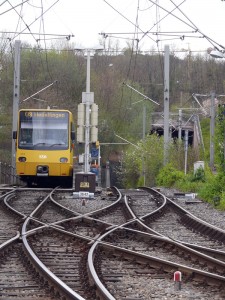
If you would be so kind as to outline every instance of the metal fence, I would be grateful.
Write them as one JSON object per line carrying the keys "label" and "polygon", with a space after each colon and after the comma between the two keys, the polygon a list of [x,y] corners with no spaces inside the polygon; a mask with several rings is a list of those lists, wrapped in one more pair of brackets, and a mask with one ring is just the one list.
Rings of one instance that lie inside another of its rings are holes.
{"label": "metal fence", "polygon": [[16,175],[16,171],[14,167],[4,162],[0,162],[0,184],[13,185],[20,185],[21,183],[20,178]]}

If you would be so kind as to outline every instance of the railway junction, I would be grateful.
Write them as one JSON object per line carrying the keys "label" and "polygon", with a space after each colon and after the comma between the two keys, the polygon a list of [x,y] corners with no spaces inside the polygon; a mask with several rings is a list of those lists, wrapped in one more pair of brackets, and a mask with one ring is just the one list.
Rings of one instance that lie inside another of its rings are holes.
{"label": "railway junction", "polygon": [[131,300],[164,299],[224,299],[225,295],[224,283],[225,279],[225,231],[224,214],[196,198],[192,199],[173,191],[161,188],[153,189],[143,187],[138,189],[96,188],[93,197],[74,197],[74,189],[13,187],[5,185],[0,188],[0,287],[0,299],[94,299],[127,299]]}

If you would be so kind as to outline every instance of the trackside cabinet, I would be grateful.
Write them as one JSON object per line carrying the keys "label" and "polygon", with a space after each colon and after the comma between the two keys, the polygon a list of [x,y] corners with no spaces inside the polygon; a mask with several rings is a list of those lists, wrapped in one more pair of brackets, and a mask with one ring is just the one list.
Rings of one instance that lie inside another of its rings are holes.
{"label": "trackside cabinet", "polygon": [[95,193],[96,183],[96,176],[95,174],[90,172],[86,173],[82,172],[79,172],[75,174],[75,192],[79,192],[84,191],[91,193]]}

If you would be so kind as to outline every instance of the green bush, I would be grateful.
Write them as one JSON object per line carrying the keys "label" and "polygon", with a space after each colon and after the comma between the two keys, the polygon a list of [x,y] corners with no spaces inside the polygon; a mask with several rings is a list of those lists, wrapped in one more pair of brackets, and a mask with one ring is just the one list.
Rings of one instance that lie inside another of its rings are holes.
{"label": "green bush", "polygon": [[221,210],[225,210],[225,192],[224,190],[221,194],[219,203],[217,207],[217,208]]}
{"label": "green bush", "polygon": [[179,171],[172,166],[173,165],[169,163],[159,171],[159,173],[156,179],[156,181],[157,185],[167,187],[172,187],[178,181],[184,179],[184,173],[180,171]]}
{"label": "green bush", "polygon": [[225,184],[225,175],[222,173],[217,173],[219,174],[215,175],[208,180],[206,182],[199,190],[199,197],[200,197],[208,201],[209,202],[213,203],[213,198],[217,196],[221,197],[221,195],[223,195]]}
{"label": "green bush", "polygon": [[180,180],[175,183],[174,187],[183,192],[191,192],[198,193],[199,190],[201,186],[205,185],[204,184],[203,182],[195,181],[188,179],[191,177],[189,176],[185,176],[184,178]]}
{"label": "green bush", "polygon": [[199,181],[205,182],[205,172],[203,168],[201,167],[197,169],[193,175],[192,179],[190,180],[194,182]]}

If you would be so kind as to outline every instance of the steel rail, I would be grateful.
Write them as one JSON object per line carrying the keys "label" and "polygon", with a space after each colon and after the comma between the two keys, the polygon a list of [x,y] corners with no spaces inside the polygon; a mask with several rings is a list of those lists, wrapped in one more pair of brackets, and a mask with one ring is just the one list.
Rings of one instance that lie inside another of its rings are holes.
{"label": "steel rail", "polygon": [[17,232],[16,236],[11,238],[11,239],[8,240],[1,244],[0,245],[0,251],[1,251],[6,248],[10,245],[16,241],[20,239],[20,232]]}
{"label": "steel rail", "polygon": [[[126,207],[130,213],[133,217],[133,221],[132,219],[131,222],[136,222],[138,223],[145,229],[149,232],[155,234],[153,235],[163,236],[163,235],[154,230],[148,226],[142,221],[142,217],[140,217],[136,216],[132,209],[130,207],[128,202],[128,198],[126,194],[124,197],[124,202],[126,206]],[[162,208],[165,205],[165,201],[164,201],[161,207],[158,208],[154,211],[150,213],[152,214],[158,212],[158,210]]]}
{"label": "steel rail", "polygon": [[0,200],[8,195],[12,194],[18,189],[11,189],[11,190],[2,195],[0,195]]}
{"label": "steel rail", "polygon": [[[168,268],[170,271],[172,266],[175,270],[179,270],[186,274],[191,275],[202,278],[202,275],[206,279],[214,280],[215,282],[219,281],[225,282],[225,277],[212,273],[204,271],[194,268],[188,267],[184,265],[171,262],[171,261],[160,259],[156,257],[140,253],[130,250],[115,246],[108,243],[101,241],[108,235],[119,228],[124,228],[121,225],[110,229],[96,240],[89,251],[88,256],[88,271],[90,275],[91,279],[91,284],[97,286],[99,291],[102,291],[99,295],[100,299],[116,300],[109,292],[105,287],[99,278],[96,272],[94,265],[94,258],[99,247],[102,247],[111,251],[114,253],[118,252],[119,254],[123,253],[126,258],[135,258],[135,260],[144,263],[149,263],[150,260],[155,266],[161,265]],[[154,236],[154,238],[165,239],[166,242],[174,242],[168,238],[164,237]],[[213,258],[212,261],[217,262]],[[178,244],[179,247],[183,246]],[[199,254],[196,250],[195,253]],[[189,247],[187,250],[190,251]]]}
{"label": "steel rail", "polygon": [[[21,231],[22,236],[22,240],[23,242],[24,248],[29,258],[35,266],[39,273],[40,272],[45,278],[47,277],[50,282],[55,286],[57,290],[61,291],[64,295],[66,294],[69,299],[82,300],[86,300],[78,294],[69,287],[54,274],[43,264],[33,251],[29,244],[27,240],[27,233],[26,229],[28,224],[32,219],[32,218],[38,211],[42,206],[48,199],[49,197],[49,194],[35,209],[25,221],[22,227],[22,233]],[[50,193],[51,195],[54,191],[54,190]]]}
{"label": "steel rail", "polygon": [[[168,202],[175,207],[184,213],[189,219],[194,221],[207,227],[218,232],[219,232],[225,236],[225,230],[224,230],[209,223],[197,217],[191,213],[187,210],[186,210],[170,199],[156,190],[152,188],[145,187],[141,188],[148,191],[152,190],[156,193],[157,193],[162,196],[165,197],[167,202]],[[152,213],[151,213],[140,218],[143,219],[149,217]],[[154,211],[155,214],[158,211]]]}
{"label": "steel rail", "polygon": [[[148,228],[155,234],[147,233],[147,234],[143,232],[137,231],[140,235],[146,235],[154,237],[154,239],[161,240],[174,245],[186,251],[196,255],[207,260],[212,262],[220,267],[225,267],[225,262],[222,261],[205,254],[202,253],[194,249],[195,244],[194,246],[188,243],[181,242],[171,238],[158,233],[150,228],[146,225],[137,217],[133,211],[129,206],[126,195],[125,194],[124,199],[126,205],[133,217],[138,222],[143,226]],[[209,248],[201,247],[195,247],[203,250],[208,251],[210,250]],[[225,256],[225,253],[221,251],[220,250],[218,254]],[[211,249],[211,253],[216,252]],[[131,229],[127,228],[125,229],[129,230]],[[131,230],[135,231],[134,229]]]}

